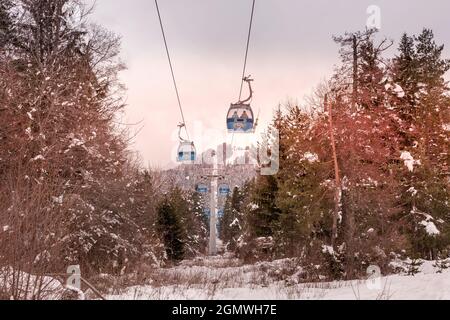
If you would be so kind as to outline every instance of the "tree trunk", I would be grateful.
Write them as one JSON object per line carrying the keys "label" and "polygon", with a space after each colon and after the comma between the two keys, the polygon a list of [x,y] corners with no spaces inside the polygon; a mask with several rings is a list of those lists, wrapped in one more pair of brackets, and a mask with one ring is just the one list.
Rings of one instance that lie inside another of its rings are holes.
{"label": "tree trunk", "polygon": [[352,97],[353,107],[355,110],[357,105],[358,99],[358,48],[357,39],[356,35],[353,35],[353,88]]}
{"label": "tree trunk", "polygon": [[340,177],[337,157],[335,140],[332,113],[332,104],[328,102],[328,97],[329,96],[325,95],[325,108],[329,107],[328,108],[329,114],[330,140],[332,148],[335,174],[335,195],[334,197],[335,205],[333,217],[332,231],[331,244],[333,248],[334,248],[337,237],[337,225],[340,211],[341,207],[341,194],[342,194]]}

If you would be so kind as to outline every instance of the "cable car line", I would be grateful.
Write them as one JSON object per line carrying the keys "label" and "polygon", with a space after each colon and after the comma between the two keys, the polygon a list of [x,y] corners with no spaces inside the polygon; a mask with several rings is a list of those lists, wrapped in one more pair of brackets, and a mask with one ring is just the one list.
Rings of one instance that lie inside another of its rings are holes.
{"label": "cable car line", "polygon": [[[242,97],[243,85],[246,78],[245,76],[248,58],[249,47],[253,22],[254,13],[255,5],[256,0],[253,0],[252,7],[249,29],[247,40],[245,56],[244,61],[243,70],[241,79],[241,83],[239,97],[239,102],[237,103],[243,102],[241,101]],[[231,145],[230,143],[231,149],[233,146],[235,133],[234,129],[232,132]],[[252,99],[253,93],[251,89],[250,88],[251,92],[250,97],[245,101],[244,102],[250,101]]]}
{"label": "cable car line", "polygon": [[[233,147],[234,137],[235,133],[254,133],[258,119],[255,120],[253,111],[250,104],[253,97],[253,92],[251,84],[252,80],[250,76],[246,77],[246,73],[250,43],[252,31],[256,0],[252,0],[252,6],[249,26],[245,54],[238,102],[231,104],[227,114],[226,120],[227,130],[232,133],[231,147]],[[230,186],[225,180],[220,185],[219,182],[225,179],[228,170],[227,161],[225,158],[225,175],[218,175],[218,162],[214,163],[213,169],[211,175],[202,176],[199,182],[196,183],[195,190],[201,194],[211,193],[210,214],[210,241],[209,248],[211,256],[216,254],[216,229],[218,225],[214,223],[216,218],[215,211],[217,200],[215,196],[220,197],[230,196],[231,190]],[[157,12],[173,83],[182,120],[178,126],[179,130],[178,134],[180,142],[177,155],[177,162],[195,164],[197,155],[194,142],[190,141],[189,133],[187,128],[180,96],[176,80],[175,74],[159,7],[158,0],[154,0]],[[242,101],[242,97],[244,82],[248,83],[249,91],[249,97]],[[181,134],[184,128],[188,139],[184,139]],[[206,179],[211,179],[210,187],[203,181]],[[218,212],[219,218],[223,213],[223,209]]]}
{"label": "cable car line", "polygon": [[248,34],[244,62],[243,70],[241,79],[241,83],[239,97],[239,101],[241,101],[243,88],[244,80],[246,72],[247,63],[248,59],[249,46],[251,38],[252,28],[254,15],[255,7],[256,0],[253,0],[252,7],[251,16],[250,21]]}
{"label": "cable car line", "polygon": [[[227,130],[231,133],[255,133],[255,117],[251,105],[251,101],[253,96],[253,92],[251,84],[252,80],[250,76],[246,76],[247,63],[253,24],[256,0],[252,0],[252,6],[248,31],[244,61],[238,102],[231,104],[227,114],[226,121]],[[244,82],[248,84],[250,93],[248,98],[242,101],[242,97]]]}
{"label": "cable car line", "polygon": [[172,77],[173,83],[175,90],[177,98],[179,108],[181,116],[183,123],[182,123],[187,135],[188,140],[190,140],[188,131],[183,110],[176,80],[173,66],[169,50],[165,33],[161,15],[159,7],[158,2],[159,1],[155,0],[155,3],[158,16],[161,29],[165,47],[168,60]]}

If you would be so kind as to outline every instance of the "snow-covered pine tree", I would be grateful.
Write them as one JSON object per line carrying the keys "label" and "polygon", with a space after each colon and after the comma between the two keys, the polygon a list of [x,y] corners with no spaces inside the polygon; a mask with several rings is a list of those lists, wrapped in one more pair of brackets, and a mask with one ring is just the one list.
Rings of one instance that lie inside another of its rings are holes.
{"label": "snow-covered pine tree", "polygon": [[237,247],[237,243],[239,238],[242,234],[242,229],[241,225],[243,222],[242,205],[243,207],[243,196],[240,189],[237,187],[235,187],[232,192],[231,196],[227,197],[224,208],[224,214],[220,222],[221,226],[220,233],[220,238],[224,243],[227,250],[231,251],[235,251]]}
{"label": "snow-covered pine tree", "polygon": [[322,183],[326,179],[329,167],[321,162],[317,153],[320,147],[312,130],[315,120],[296,106],[288,106],[286,115],[275,124],[279,127],[282,137],[280,149],[280,171],[277,176],[279,188],[276,197],[276,203],[280,211],[279,218],[276,222],[275,235],[275,241],[278,250],[290,256],[299,254],[310,248],[310,240],[320,234],[324,236],[331,227],[322,229],[321,222],[326,223],[330,206],[329,198],[323,196],[327,190]]}
{"label": "snow-covered pine tree", "polygon": [[402,188],[400,197],[402,210],[401,219],[407,221],[405,231],[411,242],[411,255],[418,255],[423,258],[433,259],[450,243],[449,220],[448,213],[450,209],[450,190],[448,182],[448,174],[450,142],[447,125],[450,121],[449,113],[450,107],[449,89],[444,77],[445,73],[450,69],[450,61],[442,57],[444,46],[436,44],[433,32],[425,28],[420,35],[412,37],[404,34],[399,49],[400,54],[393,61],[394,78],[403,86],[406,94],[404,98],[400,98],[396,110],[403,121],[401,134],[406,137],[402,145],[401,162],[401,168],[397,171],[399,182]]}
{"label": "snow-covered pine tree", "polygon": [[383,81],[385,71],[383,53],[392,46],[392,42],[385,38],[376,43],[374,38],[378,31],[375,29],[367,29],[367,30],[350,33],[346,33],[341,36],[334,36],[333,39],[340,47],[341,65],[335,71],[337,82],[341,81],[339,86],[341,91],[346,92],[347,98],[351,103],[353,109],[364,108],[368,108],[377,105],[382,105],[385,99]]}
{"label": "snow-covered pine tree", "polygon": [[181,199],[177,199],[171,198],[176,194],[172,193],[170,198],[166,196],[161,202],[158,207],[158,228],[164,242],[165,249],[168,259],[173,262],[177,262],[183,260],[185,256],[185,242],[184,244],[185,236],[181,219],[177,210],[175,203]]}
{"label": "snow-covered pine tree", "polygon": [[[187,192],[174,185],[166,195],[162,203],[170,206],[173,212],[169,212],[167,219],[161,216],[161,212],[159,212],[159,225],[158,229],[159,233],[165,241],[166,247],[166,251],[175,252],[175,255],[167,253],[170,260],[178,260],[196,257],[205,253],[208,242],[208,233],[209,227],[207,218],[204,214],[204,204],[199,193],[193,192]],[[166,237],[170,237],[170,241],[168,242]],[[173,231],[176,235],[170,235]],[[163,227],[168,223],[167,228]]]}
{"label": "snow-covered pine tree", "polygon": [[276,194],[278,189],[276,176],[258,176],[249,182],[241,189],[242,203],[242,223],[241,221],[242,234],[238,241],[238,256],[246,260],[251,261],[269,258],[276,254],[281,252],[277,252],[278,248],[273,240],[274,232],[276,222],[279,218],[280,211],[276,206]]}
{"label": "snow-covered pine tree", "polygon": [[[418,62],[417,55],[414,43],[414,38],[405,33],[402,36],[398,49],[398,54],[393,60],[393,81],[401,87],[404,93],[404,96],[397,97],[397,99],[393,99],[392,103],[398,111],[400,118],[410,123],[415,118],[417,103],[417,95],[419,91],[418,83],[419,85]],[[412,141],[408,141],[408,143],[412,143]]]}
{"label": "snow-covered pine tree", "polygon": [[206,253],[208,243],[209,227],[209,222],[208,218],[204,213],[204,208],[205,206],[204,201],[198,192],[192,192],[185,195],[188,206],[188,210],[184,212],[180,212],[187,237],[186,242],[187,249],[186,252],[187,257],[192,258]]}
{"label": "snow-covered pine tree", "polygon": [[411,259],[406,263],[407,271],[407,275],[415,276],[416,274],[420,272],[420,268],[424,262],[419,259]]}
{"label": "snow-covered pine tree", "polygon": [[247,206],[245,213],[247,222],[248,230],[253,237],[273,237],[274,223],[279,219],[279,210],[276,206],[275,201],[276,195],[278,188],[276,177],[272,176],[258,176],[255,181],[255,184],[252,189],[251,193],[250,202]]}
{"label": "snow-covered pine tree", "polygon": [[[386,189],[396,190],[395,182],[388,170],[393,159],[397,157],[399,141],[401,137],[396,129],[399,125],[395,113],[390,110],[388,88],[384,83],[387,78],[386,61],[382,54],[393,44],[385,39],[375,43],[374,37],[377,30],[367,30],[334,38],[341,47],[342,66],[337,68],[330,85],[330,102],[333,106],[334,133],[338,158],[338,165],[342,182],[342,193],[341,197],[342,219],[340,234],[341,248],[345,248],[347,260],[355,260],[354,257],[363,254],[359,250],[365,250],[371,246],[364,245],[366,230],[388,230],[382,226],[394,212],[395,205],[394,198],[385,193]],[[359,269],[350,261],[346,261],[348,272]],[[322,135],[330,129],[320,121]],[[382,205],[377,199],[383,192],[386,199]],[[384,255],[384,249],[376,248],[379,254]],[[389,238],[385,234],[379,238]],[[379,224],[374,227],[372,223]],[[353,86],[347,85],[353,82]]]}

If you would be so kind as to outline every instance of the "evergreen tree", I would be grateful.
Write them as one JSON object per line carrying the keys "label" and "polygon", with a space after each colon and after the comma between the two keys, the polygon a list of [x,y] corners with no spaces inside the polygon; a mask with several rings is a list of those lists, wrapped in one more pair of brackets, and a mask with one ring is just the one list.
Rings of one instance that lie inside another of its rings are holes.
{"label": "evergreen tree", "polygon": [[243,204],[243,196],[239,188],[235,187],[233,190],[232,195],[227,197],[224,208],[224,214],[220,222],[221,226],[220,231],[220,238],[224,243],[227,249],[233,252],[236,248],[238,240],[242,233],[242,229],[241,225],[243,222],[242,208]]}
{"label": "evergreen tree", "polygon": [[419,91],[419,76],[417,55],[414,43],[414,38],[409,36],[405,33],[401,38],[398,50],[398,55],[393,59],[394,77],[394,82],[401,86],[405,94],[404,97],[399,97],[398,101],[393,101],[402,119],[411,122],[414,118],[416,114],[417,101],[416,97]]}
{"label": "evergreen tree", "polygon": [[386,88],[384,85],[385,72],[383,68],[384,62],[382,55],[383,52],[389,48],[391,44],[384,40],[379,44],[375,44],[375,43],[371,36],[364,41],[361,42],[359,46],[359,57],[360,55],[358,75],[360,103],[363,108],[371,108],[384,106],[386,98]]}
{"label": "evergreen tree", "polygon": [[277,207],[275,201],[278,190],[278,185],[276,177],[272,176],[259,176],[256,180],[251,192],[250,201],[246,209],[245,214],[247,218],[247,222],[248,230],[253,237],[272,237],[274,234],[274,224],[279,218],[280,211]]}
{"label": "evergreen tree", "polygon": [[[151,199],[142,200],[145,191],[135,184],[139,170],[130,160],[125,137],[116,132],[115,114],[123,107],[117,76],[122,67],[118,57],[120,43],[117,37],[99,27],[87,27],[83,2],[72,0],[24,0],[19,2],[1,0],[0,5],[0,39],[5,42],[4,31],[14,25],[13,32],[7,33],[6,43],[0,55],[0,137],[3,146],[0,150],[0,179],[17,179],[22,190],[34,190],[38,185],[51,186],[52,192],[45,201],[40,201],[34,210],[37,221],[48,221],[49,229],[35,227],[37,235],[31,238],[37,243],[22,246],[29,253],[20,260],[14,252],[0,254],[28,265],[25,259],[33,261],[44,249],[49,250],[53,261],[46,266],[51,269],[70,264],[80,264],[85,275],[100,272],[125,271],[125,261],[134,261],[141,256],[145,235],[139,222],[152,205]],[[17,230],[30,223],[18,215],[9,217]],[[20,18],[10,14],[11,4],[20,3]],[[2,183],[2,194],[15,194],[18,190],[10,189]],[[1,209],[11,206],[10,200],[0,201]],[[49,212],[61,212],[57,216],[50,218]],[[52,273],[59,270],[45,270]]]}
{"label": "evergreen tree", "polygon": [[[400,54],[394,61],[395,78],[406,88],[406,98],[400,100],[399,115],[404,121],[401,133],[406,138],[401,146],[404,153],[404,164],[411,163],[409,168],[402,164],[401,168],[396,171],[401,188],[401,208],[400,219],[407,217],[409,222],[403,231],[410,240],[411,248],[411,254],[430,259],[435,258],[450,242],[450,238],[448,218],[450,191],[447,179],[450,143],[445,125],[450,122],[449,113],[450,100],[448,96],[449,89],[443,75],[450,69],[450,60],[442,58],[444,46],[436,44],[432,30],[424,29],[419,36],[411,37],[404,35],[399,48]],[[436,227],[439,233],[429,233],[423,225],[432,224]]]}
{"label": "evergreen tree", "polygon": [[429,29],[423,29],[422,33],[415,37],[418,67],[419,71],[419,81],[425,83],[430,90],[433,86],[437,90],[442,90],[445,86],[444,74],[450,69],[450,60],[441,58],[444,49],[444,45],[437,45],[435,41],[433,31]]}
{"label": "evergreen tree", "polygon": [[[173,187],[167,194],[166,196],[173,209],[177,224],[174,230],[177,234],[176,237],[182,245],[183,251],[182,258],[192,258],[204,253],[207,246],[208,230],[207,219],[203,212],[203,204],[200,195],[196,192],[193,193],[185,192],[178,187]],[[163,231],[162,236],[164,237],[164,232],[161,228],[159,232]]]}
{"label": "evergreen tree", "polygon": [[187,199],[186,202],[188,206],[186,211],[179,213],[183,215],[182,221],[186,236],[186,252],[189,257],[194,257],[204,253],[208,244],[209,224],[208,217],[204,213],[204,206],[202,197],[198,192],[194,192],[187,195]]}
{"label": "evergreen tree", "polygon": [[421,267],[423,263],[424,262],[418,259],[412,259],[408,262],[407,263],[407,275],[414,276],[418,273],[420,272],[420,267]]}
{"label": "evergreen tree", "polygon": [[159,231],[162,236],[164,243],[165,248],[168,259],[175,262],[183,260],[185,252],[183,237],[184,239],[184,234],[181,220],[171,199],[170,200],[166,197],[158,206],[158,225]]}
{"label": "evergreen tree", "polygon": [[[322,252],[321,246],[329,246],[331,238],[331,218],[335,204],[335,171],[333,167],[331,136],[334,136],[338,171],[340,178],[338,237],[332,252],[346,276],[351,278],[364,273],[369,263],[387,267],[389,253],[405,249],[416,255],[433,258],[448,246],[448,206],[450,193],[447,178],[449,141],[447,131],[449,98],[443,75],[448,69],[448,61],[441,58],[442,47],[435,44],[430,31],[425,30],[419,37],[402,36],[398,57],[393,60],[391,69],[382,54],[391,45],[386,39],[376,44],[373,30],[335,38],[341,44],[343,64],[328,85],[331,108],[315,109],[316,113],[311,114],[298,107],[288,106],[286,114],[278,110],[272,126],[280,130],[280,171],[276,176],[258,177],[252,186],[245,208],[243,229],[244,243],[252,247],[258,237],[275,237],[274,246],[278,255],[302,255],[312,259],[315,250]],[[229,202],[226,207],[228,223],[231,216],[231,207]],[[355,84],[349,90],[348,79]],[[430,69],[430,75],[426,74],[425,69]]]}
{"label": "evergreen tree", "polygon": [[298,107],[290,107],[282,120],[273,124],[278,126],[283,134],[280,147],[281,153],[280,171],[277,176],[279,187],[276,199],[276,203],[281,212],[279,219],[276,223],[275,234],[276,242],[282,252],[291,255],[301,252],[304,248],[309,246],[309,239],[316,234],[326,232],[327,228],[322,228],[320,221],[327,216],[329,203],[323,196],[326,190],[321,184],[327,177],[324,171],[328,173],[329,167],[325,169],[317,153],[320,148],[311,130],[314,125],[313,119]]}
{"label": "evergreen tree", "polygon": [[384,104],[385,100],[384,73],[383,66],[385,62],[382,55],[393,44],[385,38],[376,44],[374,38],[378,30],[374,29],[370,29],[362,32],[346,33],[341,36],[337,36],[333,37],[334,41],[340,46],[340,53],[342,66],[337,69],[333,80],[338,84],[340,92],[345,93],[345,101],[351,101],[351,105],[352,109],[365,108],[373,108]]}
{"label": "evergreen tree", "polygon": [[12,27],[12,21],[10,15],[10,10],[12,7],[12,2],[9,0],[2,0],[0,3],[0,49],[2,49],[8,42],[11,37]]}

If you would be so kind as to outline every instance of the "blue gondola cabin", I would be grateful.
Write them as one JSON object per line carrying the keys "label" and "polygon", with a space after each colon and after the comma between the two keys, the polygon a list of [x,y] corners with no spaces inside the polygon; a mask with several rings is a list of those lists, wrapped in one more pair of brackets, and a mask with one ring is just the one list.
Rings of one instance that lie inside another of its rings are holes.
{"label": "blue gondola cabin", "polygon": [[250,133],[254,131],[254,115],[252,109],[250,105],[244,104],[232,104],[228,112],[227,119],[227,128],[229,132],[242,133]]}
{"label": "blue gondola cabin", "polygon": [[186,141],[182,141],[178,149],[177,161],[179,162],[186,163],[194,163],[196,159],[196,152],[195,147],[193,142]]}

